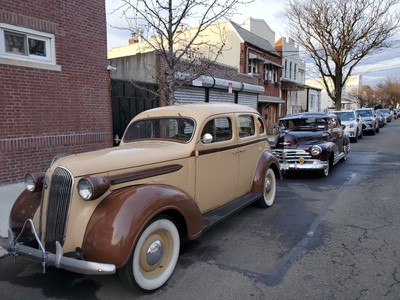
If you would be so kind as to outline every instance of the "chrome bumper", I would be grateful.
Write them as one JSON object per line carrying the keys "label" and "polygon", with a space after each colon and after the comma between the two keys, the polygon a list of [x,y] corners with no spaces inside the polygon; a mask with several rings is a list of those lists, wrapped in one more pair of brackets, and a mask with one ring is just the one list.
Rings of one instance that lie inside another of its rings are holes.
{"label": "chrome bumper", "polygon": [[297,162],[291,162],[289,163],[285,162],[281,162],[280,164],[281,170],[285,171],[290,170],[322,170],[328,167],[328,161],[316,161],[308,162],[307,161],[303,163]]}
{"label": "chrome bumper", "polygon": [[114,264],[91,262],[63,256],[63,252],[62,247],[59,242],[56,242],[56,254],[46,252],[36,232],[31,219],[26,220],[21,232],[23,232],[28,223],[31,226],[35,239],[39,246],[39,249],[26,246],[18,242],[19,236],[15,238],[10,228],[8,231],[8,238],[0,237],[0,246],[2,247],[15,256],[19,255],[41,263],[43,267],[43,273],[45,273],[47,266],[52,266],[81,274],[92,275],[104,275],[115,274],[116,270],[116,266]]}

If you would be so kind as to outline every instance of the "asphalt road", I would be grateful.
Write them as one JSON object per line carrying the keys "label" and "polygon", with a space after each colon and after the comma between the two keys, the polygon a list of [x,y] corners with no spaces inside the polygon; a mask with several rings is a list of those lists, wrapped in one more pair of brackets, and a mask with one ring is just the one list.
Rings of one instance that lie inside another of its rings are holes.
{"label": "asphalt road", "polygon": [[399,199],[400,165],[400,119],[390,123],[375,136],[366,136],[357,143],[352,143],[348,160],[333,167],[328,178],[321,178],[312,173],[288,174],[279,184],[276,202],[273,207],[266,209],[250,206],[207,232],[198,240],[183,245],[177,267],[166,285],[152,294],[145,295],[129,290],[119,281],[118,276],[85,276],[50,268],[46,274],[41,274],[41,266],[23,258],[17,258],[16,262],[9,256],[0,260],[0,299],[204,299],[400,299],[400,203]]}

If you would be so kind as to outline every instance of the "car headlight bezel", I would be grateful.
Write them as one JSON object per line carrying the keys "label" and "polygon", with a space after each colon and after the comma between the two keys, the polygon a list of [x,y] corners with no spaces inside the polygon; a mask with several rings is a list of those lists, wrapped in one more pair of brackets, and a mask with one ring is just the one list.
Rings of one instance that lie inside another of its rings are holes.
{"label": "car headlight bezel", "polygon": [[35,173],[29,173],[25,175],[24,180],[25,189],[30,192],[33,193],[41,191],[43,188],[45,173],[43,172],[37,172]]}
{"label": "car headlight bezel", "polygon": [[313,156],[317,156],[321,154],[322,152],[322,148],[320,146],[316,145],[315,145],[311,147],[310,150],[310,154]]}
{"label": "car headlight bezel", "polygon": [[77,186],[78,193],[81,198],[86,201],[91,201],[97,199],[103,195],[110,187],[110,183],[108,179],[102,177],[94,176],[90,176],[88,177],[84,177],[79,180]]}

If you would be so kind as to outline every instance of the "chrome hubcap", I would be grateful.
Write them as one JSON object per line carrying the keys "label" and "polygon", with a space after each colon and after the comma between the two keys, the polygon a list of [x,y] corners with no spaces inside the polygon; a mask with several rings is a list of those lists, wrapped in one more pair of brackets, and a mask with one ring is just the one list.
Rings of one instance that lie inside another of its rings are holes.
{"label": "chrome hubcap", "polygon": [[146,253],[146,259],[148,264],[152,266],[155,265],[160,262],[163,255],[164,249],[164,248],[160,240],[156,240],[151,244]]}
{"label": "chrome hubcap", "polygon": [[271,190],[271,184],[269,179],[267,178],[266,177],[265,184],[265,193],[269,193]]}

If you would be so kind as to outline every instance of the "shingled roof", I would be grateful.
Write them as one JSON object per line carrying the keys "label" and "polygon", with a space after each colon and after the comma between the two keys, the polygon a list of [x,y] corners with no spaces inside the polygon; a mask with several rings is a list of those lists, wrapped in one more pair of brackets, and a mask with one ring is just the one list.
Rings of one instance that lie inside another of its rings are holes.
{"label": "shingled roof", "polygon": [[229,21],[232,25],[233,27],[240,36],[244,41],[253,45],[268,52],[280,57],[280,55],[270,43],[270,42],[251,32],[243,28],[237,24],[231,21]]}

